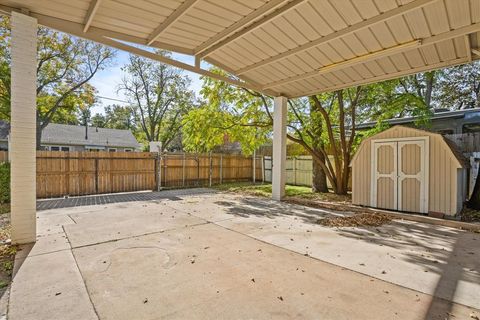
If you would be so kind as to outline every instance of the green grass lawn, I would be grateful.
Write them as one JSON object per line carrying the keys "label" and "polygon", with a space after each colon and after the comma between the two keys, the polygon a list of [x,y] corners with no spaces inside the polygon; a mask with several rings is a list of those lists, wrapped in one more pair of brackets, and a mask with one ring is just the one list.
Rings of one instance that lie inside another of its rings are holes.
{"label": "green grass lawn", "polygon": [[[323,201],[344,202],[350,202],[350,195],[342,196],[331,193],[313,193],[311,187],[286,185],[286,197],[292,197]],[[218,190],[251,195],[265,197],[271,197],[272,188],[271,184],[253,184],[250,182],[242,182],[240,183],[228,183],[212,187]]]}

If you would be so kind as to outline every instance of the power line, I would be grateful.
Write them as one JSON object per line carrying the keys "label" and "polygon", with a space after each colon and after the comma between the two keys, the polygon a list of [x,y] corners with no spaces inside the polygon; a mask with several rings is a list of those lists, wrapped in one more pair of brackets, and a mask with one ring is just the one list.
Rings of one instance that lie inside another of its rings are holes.
{"label": "power line", "polygon": [[126,103],[128,103],[130,102],[126,101],[114,98],[107,97],[103,96],[98,96],[97,94],[97,97],[102,99],[114,101]]}

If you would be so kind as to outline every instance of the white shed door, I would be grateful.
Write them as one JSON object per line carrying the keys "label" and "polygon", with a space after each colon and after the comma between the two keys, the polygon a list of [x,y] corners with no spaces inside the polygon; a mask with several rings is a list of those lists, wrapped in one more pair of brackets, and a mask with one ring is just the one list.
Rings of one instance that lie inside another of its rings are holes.
{"label": "white shed door", "polygon": [[427,138],[423,138],[418,140],[411,140],[403,139],[399,141],[372,141],[372,179],[371,202],[371,206],[385,209],[424,213],[428,213],[428,191],[426,182],[428,175],[426,145]]}

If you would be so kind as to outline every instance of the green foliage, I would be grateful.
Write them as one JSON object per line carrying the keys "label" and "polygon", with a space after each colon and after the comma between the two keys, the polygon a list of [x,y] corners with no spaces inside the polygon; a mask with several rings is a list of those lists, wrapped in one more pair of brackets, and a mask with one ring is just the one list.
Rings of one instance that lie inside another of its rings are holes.
{"label": "green foliage", "polygon": [[7,162],[2,162],[4,163],[0,163],[0,205],[11,202],[10,201],[10,164]]}
{"label": "green foliage", "polygon": [[[37,34],[37,121],[39,125],[38,131],[42,129],[51,122],[66,123],[77,123],[77,113],[94,104],[95,89],[87,83],[96,73],[109,65],[115,53],[111,49],[99,44],[67,35],[44,27],[39,27]],[[10,49],[11,35],[8,17],[0,17],[0,119],[10,120]]]}
{"label": "green foliage", "polygon": [[[181,129],[183,116],[195,106],[194,95],[188,88],[191,80],[178,69],[168,65],[150,60],[146,58],[130,55],[129,61],[122,69],[126,74],[117,90],[124,93],[130,103],[130,108],[133,113],[133,120],[138,130],[137,137],[144,141],[160,141],[166,149],[179,134]],[[123,116],[129,111],[118,108],[113,110],[111,116],[115,112],[114,122],[118,124],[118,116],[122,115],[120,122],[131,121]],[[165,51],[157,50],[156,53],[167,57],[170,55]],[[107,124],[112,119],[106,119]]]}
{"label": "green foliage", "polygon": [[[271,99],[245,89],[232,86],[224,82],[202,76],[203,84],[201,93],[206,102],[198,108],[192,110],[184,117],[182,133],[184,148],[189,151],[200,152],[207,152],[222,144],[226,136],[230,142],[240,142],[244,154],[250,155],[256,149],[268,141],[271,129],[271,120],[268,115],[271,110]],[[227,74],[217,69],[211,71],[226,76]]]}

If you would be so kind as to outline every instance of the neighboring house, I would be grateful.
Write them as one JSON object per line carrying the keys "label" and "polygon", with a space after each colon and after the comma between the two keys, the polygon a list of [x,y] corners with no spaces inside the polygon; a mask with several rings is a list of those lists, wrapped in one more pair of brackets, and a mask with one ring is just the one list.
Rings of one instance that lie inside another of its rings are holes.
{"label": "neighboring house", "polygon": [[[469,133],[480,132],[480,108],[473,108],[475,109],[470,109],[451,111],[444,109],[436,109],[426,129],[438,133],[445,135]],[[419,117],[404,117],[406,118],[390,119],[384,121],[391,125],[398,125],[398,124],[410,126],[415,126],[414,123]],[[357,124],[356,129],[360,130],[374,128],[378,122],[368,122],[361,124]]]}
{"label": "neighboring house", "polygon": [[[73,125],[57,124],[51,123],[42,131],[41,146],[43,149],[53,151],[108,151],[115,152],[122,151],[131,152],[140,150],[140,145],[130,130],[112,129],[92,127]],[[4,150],[8,150],[8,140],[9,124],[0,120],[0,149],[6,146]]]}

